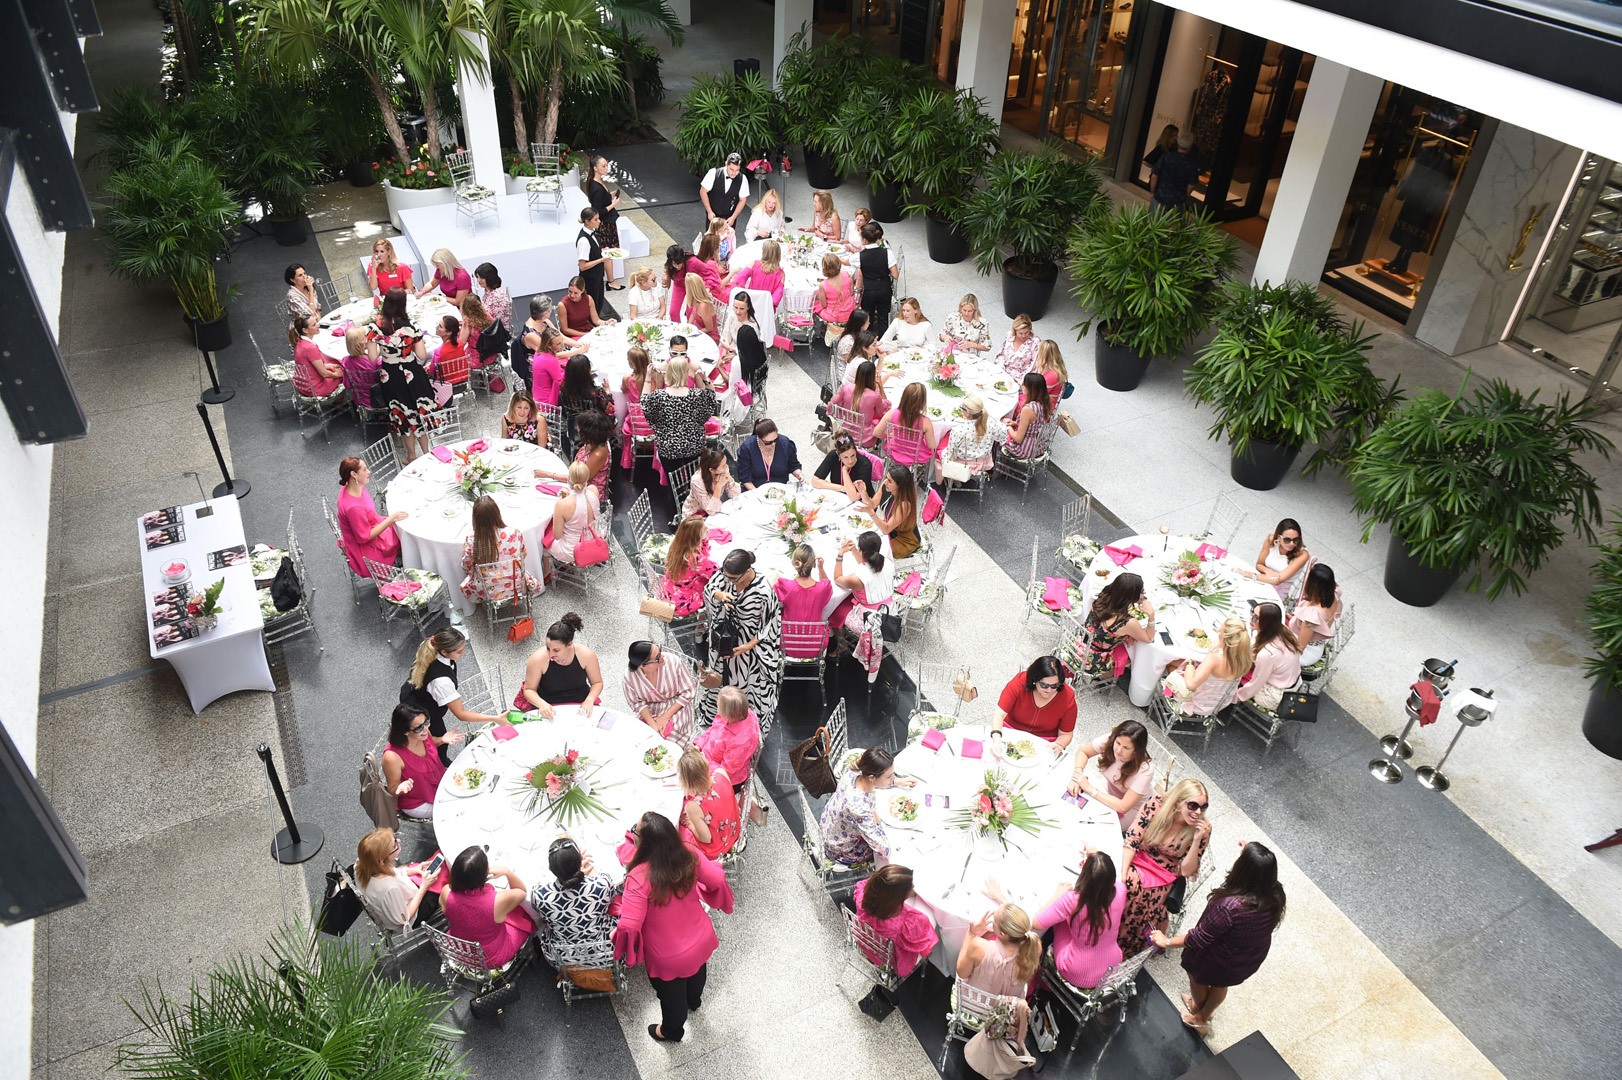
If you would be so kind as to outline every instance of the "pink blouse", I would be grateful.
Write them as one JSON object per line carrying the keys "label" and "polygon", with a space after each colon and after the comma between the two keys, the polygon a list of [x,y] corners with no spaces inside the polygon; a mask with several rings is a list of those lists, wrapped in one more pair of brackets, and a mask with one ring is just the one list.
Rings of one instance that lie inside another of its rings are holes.
{"label": "pink blouse", "polygon": [[433,276],[434,283],[438,286],[445,299],[454,302],[458,293],[472,291],[472,278],[464,268],[459,268],[454,271],[453,277],[447,279],[436,270]]}
{"label": "pink blouse", "polygon": [[308,338],[301,337],[294,347],[294,358],[295,368],[310,389],[298,391],[305,396],[325,397],[342,385],[342,377],[321,375],[321,365],[330,363],[315,343]]}
{"label": "pink blouse", "polygon": [[402,781],[409,779],[415,782],[411,790],[396,797],[400,809],[412,809],[433,802],[440,782],[446,771],[435,745],[428,743],[422,756],[417,755],[408,748],[390,745],[385,750],[396,754],[402,762]]}
{"label": "pink blouse", "polygon": [[770,272],[764,270],[760,263],[756,262],[744,270],[735,278],[733,283],[736,288],[751,289],[768,292],[772,296],[774,308],[781,306],[785,287],[785,275],[782,269]]}
{"label": "pink blouse", "polygon": [[533,357],[532,364],[531,396],[536,402],[556,407],[558,403],[563,374],[562,366],[556,354],[546,352],[538,352]]}
{"label": "pink blouse", "polygon": [[613,935],[615,955],[629,966],[643,965],[649,977],[667,980],[694,976],[718,947],[718,938],[703,905],[731,914],[735,899],[719,864],[697,853],[696,886],[684,896],[674,897],[662,904],[651,903],[646,864],[631,870],[625,881],[619,920]]}
{"label": "pink blouse", "polygon": [[1086,943],[1089,932],[1085,914],[1076,917],[1079,904],[1078,894],[1071,888],[1037,915],[1031,924],[1038,932],[1054,927],[1054,958],[1059,971],[1067,981],[1080,988],[1095,988],[1110,967],[1121,962],[1123,954],[1117,940],[1117,930],[1120,925],[1126,901],[1126,885],[1117,881],[1114,897],[1109,907],[1107,921],[1094,943]]}
{"label": "pink blouse", "polygon": [[782,618],[783,622],[816,623],[821,622],[832,592],[832,583],[824,577],[808,588],[796,584],[794,579],[785,577],[778,580],[775,589],[782,606]]}
{"label": "pink blouse", "polygon": [[854,403],[854,382],[847,382],[841,385],[830,403],[856,412],[861,420],[861,431],[857,442],[862,446],[872,446],[874,442],[874,430],[889,408],[889,403],[882,393],[875,391],[865,391],[859,406]]}
{"label": "pink blouse", "polygon": [[351,496],[346,489],[340,489],[337,499],[337,514],[345,554],[354,573],[362,577],[371,577],[363,560],[367,558],[391,566],[399,556],[400,542],[394,526],[387,527],[374,539],[368,539],[370,532],[382,518],[377,512],[374,499],[364,487],[360,496]]}
{"label": "pink blouse", "polygon": [[690,616],[698,612],[704,605],[704,589],[717,570],[716,564],[707,557],[701,557],[697,564],[684,573],[672,576],[670,567],[667,562],[664,581],[669,600],[673,605],[677,616]]}
{"label": "pink blouse", "polygon": [[534,929],[533,922],[521,906],[508,913],[504,922],[495,922],[496,887],[488,882],[479,891],[463,892],[447,889],[441,894],[441,903],[450,933],[457,937],[478,942],[483,947],[487,963],[492,967],[500,967],[515,957],[525,940]]}
{"label": "pink blouse", "polygon": [[[938,940],[938,935],[929,917],[922,912],[904,903],[896,913],[887,919],[877,920],[862,907],[867,880],[857,883],[854,896],[857,911],[856,919],[872,928],[882,938],[895,942],[894,956],[896,973],[904,978],[915,969],[920,959],[929,954]],[[864,951],[875,964],[882,963],[883,957],[868,952],[864,946]]]}
{"label": "pink blouse", "polygon": [[752,708],[742,720],[732,721],[719,717],[695,739],[694,744],[704,755],[713,768],[724,769],[734,787],[748,780],[751,759],[761,743],[761,732],[758,718]]}
{"label": "pink blouse", "polygon": [[813,294],[812,311],[829,323],[842,324],[848,321],[856,303],[852,278],[848,272],[842,270],[834,279],[826,279],[818,285]]}

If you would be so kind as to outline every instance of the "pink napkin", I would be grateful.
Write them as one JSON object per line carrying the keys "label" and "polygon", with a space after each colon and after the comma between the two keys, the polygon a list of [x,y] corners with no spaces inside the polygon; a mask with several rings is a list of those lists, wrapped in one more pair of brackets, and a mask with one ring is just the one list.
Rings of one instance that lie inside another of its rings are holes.
{"label": "pink napkin", "polygon": [[333,337],[343,337],[347,331],[355,325],[351,320],[332,326],[331,332]]}
{"label": "pink napkin", "polygon": [[981,741],[972,739],[965,738],[962,742],[962,757],[965,759],[978,759],[982,757],[983,753],[983,745]]}
{"label": "pink napkin", "polygon": [[1050,610],[1070,610],[1071,606],[1069,595],[1070,583],[1067,579],[1062,578],[1047,577],[1043,601]]}
{"label": "pink napkin", "polygon": [[479,453],[488,449],[488,444],[484,439],[479,439],[471,443],[467,448],[467,452],[472,453]]}
{"label": "pink napkin", "polygon": [[508,725],[502,725],[494,728],[491,733],[493,739],[500,741],[506,741],[517,737],[518,732],[515,727]]}
{"label": "pink napkin", "polygon": [[704,431],[706,435],[719,435],[722,431],[722,424],[718,417],[711,417],[706,421]]}
{"label": "pink napkin", "polygon": [[452,453],[447,447],[441,446],[433,448],[431,452],[436,459],[442,462],[449,463],[452,459]]}
{"label": "pink napkin", "polygon": [[1104,551],[1118,566],[1124,566],[1134,559],[1142,555],[1142,550],[1137,544],[1127,548],[1121,548],[1113,546],[1105,546]]}
{"label": "pink napkin", "polygon": [[422,588],[421,583],[413,581],[394,581],[386,583],[379,587],[380,594],[391,601],[402,602],[415,592]]}
{"label": "pink napkin", "polygon": [[895,592],[901,595],[908,596],[916,595],[921,590],[921,574],[915,571],[911,573],[896,587]]}
{"label": "pink napkin", "polygon": [[729,530],[720,528],[712,528],[707,531],[707,537],[710,542],[715,543],[728,543],[733,540],[733,536]]}
{"label": "pink napkin", "polygon": [[941,746],[945,743],[945,736],[941,731],[934,729],[930,729],[924,733],[921,739],[921,743],[924,747],[933,751],[938,751]]}
{"label": "pink napkin", "polygon": [[1206,559],[1221,559],[1228,555],[1227,551],[1213,544],[1207,543],[1202,543],[1195,551],[1196,556],[1203,561]]}
{"label": "pink napkin", "polygon": [[548,481],[536,484],[536,489],[541,492],[550,495],[561,495],[565,489],[562,484]]}

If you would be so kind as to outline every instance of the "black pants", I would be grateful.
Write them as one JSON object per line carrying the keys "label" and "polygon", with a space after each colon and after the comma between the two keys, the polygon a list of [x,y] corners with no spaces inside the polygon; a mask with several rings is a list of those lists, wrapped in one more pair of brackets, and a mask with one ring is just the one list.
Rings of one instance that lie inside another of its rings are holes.
{"label": "black pants", "polygon": [[699,1007],[707,978],[707,963],[693,975],[685,978],[666,980],[650,977],[650,982],[658,998],[661,1008],[661,1036],[667,1040],[680,1040],[683,1036],[689,1011]]}
{"label": "black pants", "polygon": [[881,337],[888,327],[891,320],[892,300],[893,294],[888,292],[881,295],[868,294],[864,292],[861,298],[861,307],[869,316],[870,321],[867,329],[874,334],[875,338]]}
{"label": "black pants", "polygon": [[[585,271],[581,275],[585,290],[595,303],[599,318],[607,319],[611,317],[606,310],[606,283],[605,270],[603,264]],[[588,325],[587,330],[591,329]]]}

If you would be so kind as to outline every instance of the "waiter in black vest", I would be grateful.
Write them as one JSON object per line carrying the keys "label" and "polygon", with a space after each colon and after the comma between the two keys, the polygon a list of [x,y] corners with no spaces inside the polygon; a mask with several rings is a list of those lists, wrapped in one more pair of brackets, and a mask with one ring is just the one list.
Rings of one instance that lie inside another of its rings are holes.
{"label": "waiter in black vest", "polygon": [[595,302],[599,318],[607,318],[605,283],[605,259],[596,236],[596,230],[601,222],[598,212],[593,206],[587,206],[581,212],[580,218],[582,227],[577,236],[577,265],[587,293]]}
{"label": "waiter in black vest", "polygon": [[735,152],[729,154],[723,167],[713,168],[702,179],[699,191],[706,215],[705,228],[718,219],[726,221],[729,227],[735,228],[735,222],[750,196],[748,180],[743,172],[741,155]]}

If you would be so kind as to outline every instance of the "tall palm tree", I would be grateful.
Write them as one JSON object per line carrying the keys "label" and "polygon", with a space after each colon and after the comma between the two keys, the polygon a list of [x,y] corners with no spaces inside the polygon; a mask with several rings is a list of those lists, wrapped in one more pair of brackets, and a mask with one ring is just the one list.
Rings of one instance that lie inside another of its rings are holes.
{"label": "tall palm tree", "polygon": [[422,102],[427,129],[427,152],[430,159],[441,160],[436,82],[442,75],[465,73],[487,74],[487,65],[476,39],[486,35],[487,25],[481,0],[337,0],[338,10],[347,17],[374,17],[385,34],[384,48],[415,87]]}

